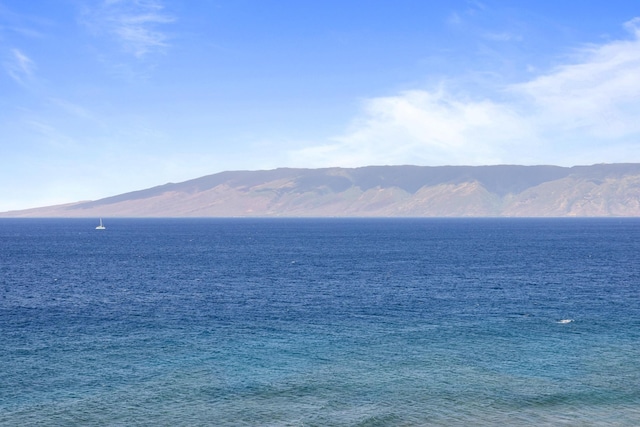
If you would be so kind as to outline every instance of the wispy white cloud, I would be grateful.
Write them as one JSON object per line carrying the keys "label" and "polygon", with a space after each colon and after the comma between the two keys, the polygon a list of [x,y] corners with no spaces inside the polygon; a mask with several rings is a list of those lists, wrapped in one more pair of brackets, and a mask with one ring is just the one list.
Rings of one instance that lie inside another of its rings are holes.
{"label": "wispy white cloud", "polygon": [[42,145],[55,150],[64,150],[68,152],[77,149],[78,145],[76,141],[55,126],[39,119],[29,119],[24,122],[34,134],[38,135],[38,139]]}
{"label": "wispy white cloud", "polygon": [[466,7],[462,11],[456,10],[452,11],[446,19],[446,23],[453,26],[459,26],[466,23],[468,18],[482,12],[486,10],[486,5],[478,1],[471,0],[466,2]]}
{"label": "wispy white cloud", "polygon": [[174,17],[164,12],[164,5],[158,0],[104,0],[101,4],[91,9],[86,9],[84,15],[85,21],[96,34],[107,34],[118,42],[124,50],[138,58],[142,58],[148,54],[156,52],[161,52],[168,47],[169,36],[160,27],[175,21]]}
{"label": "wispy white cloud", "polygon": [[70,115],[76,118],[81,119],[92,120],[96,120],[95,115],[88,109],[84,106],[69,101],[64,99],[58,98],[50,98],[49,101],[53,106],[60,109]]}
{"label": "wispy white cloud", "polygon": [[640,107],[640,20],[636,18],[624,25],[632,33],[632,39],[615,41],[602,45],[591,45],[579,50],[573,62],[558,67],[550,73],[536,77],[530,81],[513,86],[509,89],[517,94],[525,96],[535,113],[538,120],[544,127],[554,131],[572,132],[579,131],[587,136],[612,139],[640,132],[640,122],[637,117]]}
{"label": "wispy white cloud", "polygon": [[461,24],[462,23],[462,19],[460,15],[456,12],[454,11],[455,12],[451,12],[446,21],[449,25],[453,26],[457,26]]}
{"label": "wispy white cloud", "polygon": [[20,50],[15,48],[11,50],[10,55],[4,63],[4,67],[8,75],[16,82],[23,85],[33,76],[36,66],[33,60]]}
{"label": "wispy white cloud", "polygon": [[56,25],[55,21],[43,17],[37,14],[22,13],[18,13],[12,10],[0,3],[0,42],[5,35],[8,39],[15,35],[32,39],[42,39],[47,37],[50,29]]}
{"label": "wispy white cloud", "polygon": [[476,101],[451,94],[442,88],[435,91],[416,90],[402,93],[396,96],[377,98],[366,101],[362,115],[354,121],[350,129],[344,134],[332,139],[329,143],[299,151],[292,155],[296,158],[312,166],[328,165],[337,163],[341,166],[356,166],[370,164],[486,164],[500,162],[511,147],[531,137],[530,124],[509,106],[485,99]]}
{"label": "wispy white cloud", "polygon": [[325,166],[338,163],[343,166],[412,163],[437,165],[442,164],[535,163],[568,164],[592,162],[640,161],[640,78],[640,19],[634,19],[625,24],[631,35],[630,39],[583,47],[575,52],[570,61],[544,74],[540,74],[526,82],[504,86],[492,95],[479,98],[459,91],[448,91],[445,86],[429,90],[406,91],[397,95],[370,99],[364,102],[362,112],[347,131],[325,143],[292,152],[290,157],[310,166]]}
{"label": "wispy white cloud", "polygon": [[[23,40],[25,38],[35,39],[44,37],[43,32],[34,28],[48,25],[48,21],[31,16],[15,13],[2,4],[0,0],[0,53],[3,57],[2,62],[2,66],[9,77],[22,86],[27,86],[34,76],[36,68],[36,62],[21,49],[11,46],[24,45]],[[16,33],[19,37],[20,41],[14,41]]]}
{"label": "wispy white cloud", "polygon": [[502,32],[486,32],[481,36],[484,38],[491,41],[503,42],[516,41],[522,41],[522,36],[518,34],[514,34],[506,31]]}
{"label": "wispy white cloud", "polygon": [[640,35],[640,17],[636,17],[624,23],[624,28],[631,33],[636,35],[636,36]]}
{"label": "wispy white cloud", "polygon": [[476,10],[476,9],[480,10],[484,10],[486,9],[486,5],[483,3],[479,1],[475,0],[469,0],[467,2],[469,9]]}

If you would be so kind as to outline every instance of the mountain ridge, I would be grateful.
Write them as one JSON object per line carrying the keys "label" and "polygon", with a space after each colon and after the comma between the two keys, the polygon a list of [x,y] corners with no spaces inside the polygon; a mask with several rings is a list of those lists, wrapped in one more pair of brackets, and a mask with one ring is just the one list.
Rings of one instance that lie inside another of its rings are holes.
{"label": "mountain ridge", "polygon": [[439,217],[498,216],[640,216],[640,164],[629,163],[566,167],[547,165],[527,166],[511,165],[475,166],[368,166],[356,168],[322,168],[318,169],[286,168],[252,171],[226,171],[177,183],[170,183],[90,201],[0,213],[0,217],[225,217],[252,216],[281,217],[370,216],[391,217],[396,216]]}

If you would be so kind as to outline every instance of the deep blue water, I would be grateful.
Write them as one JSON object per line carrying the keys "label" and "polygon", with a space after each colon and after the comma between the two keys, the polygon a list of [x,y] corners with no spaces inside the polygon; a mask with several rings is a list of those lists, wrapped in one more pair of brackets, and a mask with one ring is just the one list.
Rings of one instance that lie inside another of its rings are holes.
{"label": "deep blue water", "polygon": [[79,426],[97,425],[330,426],[519,425],[640,425],[640,219],[107,219],[105,231],[94,230],[97,220],[0,220],[0,425]]}

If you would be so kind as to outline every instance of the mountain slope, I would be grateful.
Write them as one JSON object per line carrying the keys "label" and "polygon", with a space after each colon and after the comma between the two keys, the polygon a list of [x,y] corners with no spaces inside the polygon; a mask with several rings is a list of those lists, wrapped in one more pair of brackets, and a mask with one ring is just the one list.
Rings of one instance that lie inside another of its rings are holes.
{"label": "mountain slope", "polygon": [[464,166],[423,167],[419,166],[374,166],[358,168],[296,169],[286,168],[263,171],[236,171],[224,172],[179,183],[172,183],[93,201],[3,213],[3,217],[215,217],[238,216],[626,216],[640,216],[640,164],[602,164],[590,166],[563,167],[553,166],[523,166],[507,165],[474,167]]}

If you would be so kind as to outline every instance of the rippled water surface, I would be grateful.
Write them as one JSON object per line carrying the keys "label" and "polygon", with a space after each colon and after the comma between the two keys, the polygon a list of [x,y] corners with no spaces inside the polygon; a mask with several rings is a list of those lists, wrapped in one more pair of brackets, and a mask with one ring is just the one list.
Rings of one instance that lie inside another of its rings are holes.
{"label": "rippled water surface", "polygon": [[0,220],[0,425],[177,425],[256,426],[591,425],[640,425],[640,219],[458,219],[454,220],[274,219],[105,219],[106,231],[94,230],[98,220]]}

